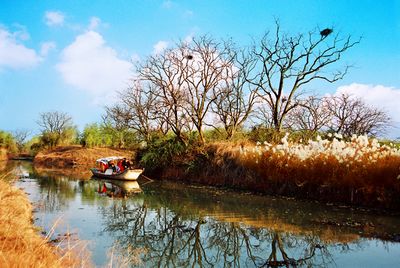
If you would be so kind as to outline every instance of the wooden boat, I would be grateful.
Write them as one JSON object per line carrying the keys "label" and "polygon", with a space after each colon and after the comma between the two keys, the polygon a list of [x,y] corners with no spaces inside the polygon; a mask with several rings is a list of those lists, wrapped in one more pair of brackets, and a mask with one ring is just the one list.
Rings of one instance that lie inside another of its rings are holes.
{"label": "wooden boat", "polygon": [[[95,177],[104,178],[104,179],[125,180],[131,180],[129,181],[137,180],[139,176],[143,173],[144,169],[132,169],[128,168],[124,170],[121,172],[113,172],[113,170],[109,168],[104,171],[106,172],[102,172],[101,169],[97,168],[91,168],[91,171]],[[100,165],[105,163],[107,164],[111,161],[115,161],[123,159],[122,157],[116,157],[115,156],[111,157],[101,158],[96,161]]]}
{"label": "wooden boat", "polygon": [[96,168],[91,168],[91,170],[94,176],[101,178],[107,179],[126,180],[137,180],[138,177],[143,173],[143,169],[127,169],[122,172],[118,173],[102,172]]}

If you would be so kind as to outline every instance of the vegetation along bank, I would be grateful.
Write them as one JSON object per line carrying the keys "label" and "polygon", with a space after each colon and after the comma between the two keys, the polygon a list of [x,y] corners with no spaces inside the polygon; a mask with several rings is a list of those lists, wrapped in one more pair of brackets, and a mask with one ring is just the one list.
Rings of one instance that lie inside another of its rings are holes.
{"label": "vegetation along bank", "polygon": [[316,140],[310,140],[306,143],[289,142],[287,135],[282,138],[281,143],[273,144],[267,142],[259,143],[246,143],[218,142],[210,143],[201,148],[193,148],[188,151],[182,148],[170,146],[154,147],[144,151],[140,161],[146,167],[147,175],[157,178],[194,182],[210,185],[227,187],[255,192],[318,200],[325,202],[333,202],[394,210],[400,209],[400,148],[394,144],[382,145],[375,139],[369,139],[365,136],[353,136],[351,140],[346,141],[333,137],[323,139],[318,136]]}

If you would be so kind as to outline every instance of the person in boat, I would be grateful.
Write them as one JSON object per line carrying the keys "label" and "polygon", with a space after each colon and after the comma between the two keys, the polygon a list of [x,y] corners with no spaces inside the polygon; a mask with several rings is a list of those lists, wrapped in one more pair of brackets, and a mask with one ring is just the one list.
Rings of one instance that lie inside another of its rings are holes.
{"label": "person in boat", "polygon": [[115,165],[114,162],[110,162],[109,169],[110,167],[113,171],[113,173],[119,173],[120,171],[120,167],[119,169],[118,165]]}
{"label": "person in boat", "polygon": [[103,173],[107,170],[109,166],[108,163],[100,162],[100,168],[102,173],[103,171]]}
{"label": "person in boat", "polygon": [[125,168],[122,163],[124,161],[122,160],[118,160],[117,165],[118,169],[119,167],[120,172],[122,172],[126,169]]}
{"label": "person in boat", "polygon": [[128,160],[125,158],[123,158],[122,163],[122,167],[123,165],[124,169],[129,169],[131,165],[130,164],[129,160]]}

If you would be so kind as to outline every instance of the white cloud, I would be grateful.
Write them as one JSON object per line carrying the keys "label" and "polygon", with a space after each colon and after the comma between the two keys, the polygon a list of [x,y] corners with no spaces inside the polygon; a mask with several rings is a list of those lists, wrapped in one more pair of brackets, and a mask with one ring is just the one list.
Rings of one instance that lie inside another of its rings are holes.
{"label": "white cloud", "polygon": [[46,24],[49,26],[59,26],[63,25],[65,17],[65,16],[62,12],[58,11],[47,11],[45,14]]}
{"label": "white cloud", "polygon": [[93,31],[89,31],[76,37],[73,43],[66,47],[62,52],[62,57],[61,61],[56,67],[61,74],[65,82],[80,89],[85,90],[96,96],[102,96],[106,94],[113,93],[117,90],[121,90],[125,88],[129,79],[132,75],[131,69],[132,64],[128,61],[118,58],[117,52],[112,48],[107,46],[103,38],[99,33]]}
{"label": "white cloud", "polygon": [[160,41],[156,43],[153,47],[154,48],[153,50],[153,54],[156,55],[162,53],[168,46],[168,42],[166,41]]}
{"label": "white cloud", "polygon": [[346,93],[363,99],[366,103],[378,108],[382,109],[387,112],[392,119],[395,128],[400,128],[400,89],[392,87],[388,87],[381,85],[370,85],[353,83],[349,85],[339,87],[334,95]]}
{"label": "white cloud", "polygon": [[12,36],[16,39],[18,39],[22,41],[25,41],[30,39],[30,36],[25,26],[18,24],[14,24],[14,27],[18,29],[12,33]]}
{"label": "white cloud", "polygon": [[92,17],[90,20],[90,23],[88,28],[89,30],[93,30],[97,29],[101,22],[101,20],[100,19],[96,17]]}
{"label": "white cloud", "polygon": [[0,27],[0,67],[7,67],[17,69],[35,66],[42,60],[35,50],[25,47],[20,41],[30,37],[28,33],[22,33],[19,31],[11,33],[5,29]]}
{"label": "white cloud", "polygon": [[56,47],[56,46],[55,42],[49,41],[51,42],[45,42],[41,44],[41,46],[40,55],[44,57],[47,56],[50,51],[55,49]]}

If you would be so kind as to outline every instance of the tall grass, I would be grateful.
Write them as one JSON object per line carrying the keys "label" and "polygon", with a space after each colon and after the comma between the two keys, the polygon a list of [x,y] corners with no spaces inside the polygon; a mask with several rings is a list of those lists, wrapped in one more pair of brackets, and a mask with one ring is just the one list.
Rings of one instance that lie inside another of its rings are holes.
{"label": "tall grass", "polygon": [[66,238],[61,241],[57,246],[49,243],[48,237],[44,238],[38,234],[38,229],[32,225],[32,207],[24,193],[3,180],[8,174],[0,178],[0,259],[1,267],[85,267],[90,266],[89,258],[84,249],[84,245],[78,241],[72,243]]}
{"label": "tall grass", "polygon": [[286,134],[281,140],[280,144],[258,143],[251,146],[243,146],[236,149],[236,157],[241,165],[258,172],[269,184],[293,186],[304,189],[312,196],[314,191],[326,192],[329,198],[329,192],[344,193],[343,200],[357,203],[355,199],[363,199],[363,204],[369,197],[371,203],[385,203],[388,199],[399,198],[394,196],[400,194],[400,149],[393,145],[380,145],[376,139],[370,139],[366,136],[354,136],[348,141],[344,141],[340,135],[330,136],[327,140],[317,136],[316,140],[310,140],[304,144],[290,142]]}

